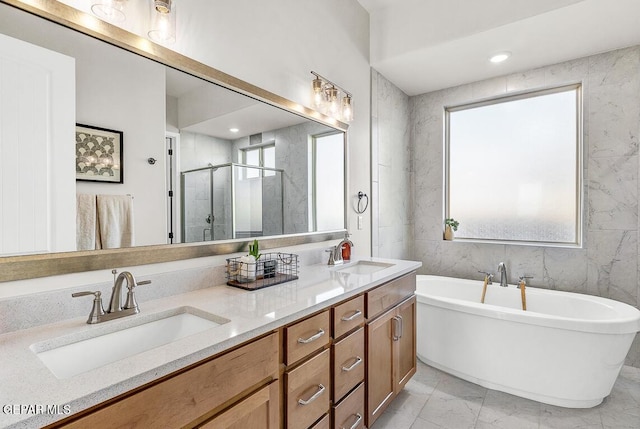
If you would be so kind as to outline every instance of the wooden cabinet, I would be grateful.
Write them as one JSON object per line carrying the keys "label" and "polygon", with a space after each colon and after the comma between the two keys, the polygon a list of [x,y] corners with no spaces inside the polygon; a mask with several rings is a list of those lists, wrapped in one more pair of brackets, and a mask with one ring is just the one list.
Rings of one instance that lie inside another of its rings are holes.
{"label": "wooden cabinet", "polygon": [[414,295],[415,289],[415,273],[411,273],[366,293],[366,305],[368,320],[366,327],[367,363],[367,375],[366,382],[367,398],[366,423],[369,428],[382,413],[416,371],[416,342],[415,325],[416,299]]}
{"label": "wooden cabinet", "polygon": [[286,344],[285,365],[291,365],[312,353],[328,345],[330,341],[330,322],[329,309],[316,315],[296,323],[285,328],[285,338]]}
{"label": "wooden cabinet", "polygon": [[308,429],[330,429],[330,424],[331,422],[328,414],[325,414],[321,419]]}
{"label": "wooden cabinet", "polygon": [[416,274],[413,272],[371,290],[366,293],[366,316],[369,321],[376,317],[384,311],[394,306],[405,299],[415,294],[416,284]]}
{"label": "wooden cabinet", "polygon": [[333,427],[337,429],[341,428],[352,429],[363,428],[365,421],[365,388],[364,383],[360,383],[358,387],[355,389],[338,404],[333,407]]}
{"label": "wooden cabinet", "polygon": [[393,397],[394,391],[394,383],[393,370],[395,347],[393,337],[396,309],[392,309],[366,326],[367,340],[367,358],[368,362],[367,373],[367,390],[368,394],[367,409],[367,425],[371,426],[384,410]]}
{"label": "wooden cabinet", "polygon": [[334,339],[338,339],[348,332],[359,326],[364,322],[365,303],[364,295],[360,295],[332,308],[333,336]]}
{"label": "wooden cabinet", "polygon": [[271,428],[303,429],[354,428],[370,427],[416,371],[415,310],[415,273],[411,273],[285,326],[272,333],[194,365],[50,426],[50,428],[124,428],[173,427],[210,429]]}
{"label": "wooden cabinet", "polygon": [[285,373],[286,414],[286,428],[291,429],[307,428],[330,409],[330,357],[328,349],[295,368]]}
{"label": "wooden cabinet", "polygon": [[[67,423],[63,422],[53,426],[71,429],[96,428],[94,429],[115,428],[195,427],[244,398],[250,392],[277,379],[279,372],[279,334],[274,333],[178,373],[141,390],[131,394]],[[246,411],[246,407],[260,408],[264,406],[246,404],[240,413],[248,416],[254,413]],[[270,396],[274,393],[270,388],[267,407],[277,406]],[[279,413],[269,416],[269,421],[278,418],[274,427],[279,427]],[[231,416],[226,421],[232,421],[237,417]],[[259,412],[264,417],[264,409]],[[264,399],[261,395],[258,402]]]}
{"label": "wooden cabinet", "polygon": [[415,373],[417,365],[416,334],[416,311],[417,305],[415,296],[410,299],[405,301],[397,307],[397,316],[399,319],[400,334],[396,343],[397,347],[396,364],[394,377],[396,394],[400,391]]}
{"label": "wooden cabinet", "polygon": [[279,385],[277,381],[273,381],[270,385],[264,387],[224,412],[198,427],[204,429],[226,429],[271,428],[275,429],[279,427],[279,415],[280,411],[279,390]]}
{"label": "wooden cabinet", "polygon": [[351,390],[357,385],[365,379],[365,361],[366,357],[365,352],[364,328],[361,328],[346,337],[333,345],[332,349],[333,375],[333,397],[335,402],[339,401]]}

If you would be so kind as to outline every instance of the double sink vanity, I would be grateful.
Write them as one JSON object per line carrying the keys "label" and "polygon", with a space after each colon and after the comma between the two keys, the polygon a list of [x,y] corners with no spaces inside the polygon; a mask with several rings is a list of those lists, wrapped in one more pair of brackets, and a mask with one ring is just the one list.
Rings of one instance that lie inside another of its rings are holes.
{"label": "double sink vanity", "polygon": [[298,280],[250,292],[222,285],[140,303],[141,313],[89,326],[84,317],[3,334],[0,338],[5,355],[0,377],[4,382],[2,404],[32,404],[50,408],[48,412],[2,413],[0,427],[102,428],[113,427],[228,427],[347,428],[370,427],[415,371],[415,272],[420,262],[379,259],[358,260],[331,268],[324,264],[301,267]]}

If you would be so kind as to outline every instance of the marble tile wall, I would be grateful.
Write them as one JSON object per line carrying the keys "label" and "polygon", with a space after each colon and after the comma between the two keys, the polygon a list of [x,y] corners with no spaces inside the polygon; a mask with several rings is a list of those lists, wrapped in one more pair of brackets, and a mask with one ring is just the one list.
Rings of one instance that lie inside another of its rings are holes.
{"label": "marble tile wall", "polygon": [[[519,275],[525,274],[534,276],[530,283],[534,286],[597,295],[622,301],[637,307],[640,303],[638,223],[638,176],[640,169],[638,146],[640,130],[640,45],[580,59],[421,95],[409,98],[411,147],[405,150],[411,154],[411,165],[386,172],[373,181],[382,190],[383,179],[385,191],[380,190],[380,236],[386,226],[387,204],[395,209],[404,197],[389,201],[383,192],[396,191],[402,183],[414,196],[412,210],[414,246],[412,258],[423,262],[422,273],[479,279],[478,270],[495,272],[498,262],[504,261],[509,269],[509,282],[514,283]],[[581,249],[470,243],[458,241],[447,242],[442,239],[443,189],[443,106],[466,102],[516,91],[564,84],[582,81],[584,102],[584,243]],[[397,142],[403,134],[391,126],[382,127],[381,109],[395,99],[383,78],[377,75],[377,91],[372,91],[378,106],[371,123],[379,129],[373,135],[380,139],[378,166],[379,172],[404,151]],[[640,342],[637,337],[626,363],[640,368]],[[381,155],[388,143],[394,150],[390,161]],[[400,178],[411,172],[413,177],[409,186]],[[398,131],[395,135],[382,136],[382,128]],[[382,238],[378,237],[379,249],[384,249]],[[386,114],[384,120],[396,117]]]}
{"label": "marble tile wall", "polygon": [[[275,167],[283,170],[283,187],[280,198],[271,198],[265,202],[265,213],[276,215],[282,212],[282,197],[284,201],[284,234],[308,232],[309,228],[308,199],[308,183],[309,177],[307,158],[308,160],[308,147],[306,143],[310,136],[324,133],[329,130],[326,126],[312,121],[306,121],[300,124],[269,131],[267,136],[263,132],[263,141],[274,139],[276,148],[275,153]],[[249,146],[248,138],[234,140],[233,154],[237,154],[238,149]],[[272,230],[278,229],[282,230],[282,221],[272,226],[272,222],[266,227]]]}
{"label": "marble tile wall", "polygon": [[413,212],[412,208],[413,194],[410,131],[409,97],[380,74],[372,68],[372,133],[372,191],[370,208],[372,215],[372,256],[406,259],[412,259]]}

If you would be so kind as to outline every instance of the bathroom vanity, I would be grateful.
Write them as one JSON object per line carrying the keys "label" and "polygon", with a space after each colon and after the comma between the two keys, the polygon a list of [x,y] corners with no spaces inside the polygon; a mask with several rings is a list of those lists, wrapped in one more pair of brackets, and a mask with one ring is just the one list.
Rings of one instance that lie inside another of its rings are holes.
{"label": "bathroom vanity", "polygon": [[[11,402],[18,404],[57,404],[69,411],[61,414],[4,414],[0,420],[0,427],[46,426],[51,428],[118,427],[279,427],[296,428],[319,427],[370,427],[415,372],[416,356],[415,321],[415,271],[421,263],[409,261],[368,259],[334,267],[322,264],[302,267],[299,280],[251,292],[222,285],[147,302],[140,302],[141,314],[91,326],[82,318],[5,334],[0,339],[11,356],[8,367],[0,368],[0,377],[6,380]],[[184,313],[197,318],[211,317],[218,325],[168,343],[71,376],[55,375],[37,354],[73,341],[84,342],[107,332],[118,334],[136,325],[154,323],[159,315]]]}

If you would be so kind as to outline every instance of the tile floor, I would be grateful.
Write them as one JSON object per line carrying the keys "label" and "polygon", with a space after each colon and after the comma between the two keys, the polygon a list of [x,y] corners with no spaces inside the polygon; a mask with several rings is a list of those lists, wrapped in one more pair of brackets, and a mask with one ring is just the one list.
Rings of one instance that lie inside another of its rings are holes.
{"label": "tile floor", "polygon": [[624,366],[610,396],[599,406],[589,409],[569,409],[544,404],[478,386],[460,379],[418,362],[418,370],[399,395],[370,429],[462,429],[467,428],[530,429],[596,429],[640,429],[640,369]]}

